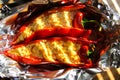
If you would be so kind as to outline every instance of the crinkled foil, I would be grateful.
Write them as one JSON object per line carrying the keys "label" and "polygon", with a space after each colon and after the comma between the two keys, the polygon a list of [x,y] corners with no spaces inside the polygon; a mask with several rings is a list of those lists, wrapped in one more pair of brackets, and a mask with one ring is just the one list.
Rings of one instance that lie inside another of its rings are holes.
{"label": "crinkled foil", "polygon": [[[113,38],[113,42],[115,43],[111,44],[111,48],[102,56],[99,62],[99,67],[95,68],[85,69],[70,69],[72,68],[57,70],[44,70],[37,68],[36,69],[28,65],[24,65],[24,64],[21,65],[15,61],[7,57],[3,54],[2,53],[5,48],[9,48],[9,43],[11,36],[12,38],[13,33],[10,29],[10,25],[6,25],[4,24],[6,20],[6,16],[5,14],[1,13],[0,16],[3,20],[0,21],[0,77],[1,77],[0,79],[13,80],[92,80],[92,79],[95,74],[106,70],[106,68],[113,67],[117,68],[120,67],[120,36],[115,37],[116,39]],[[100,9],[101,11],[107,15],[108,21],[106,21],[101,25],[106,29],[108,29],[118,31],[120,33],[118,29],[120,28],[120,27],[116,27],[116,25],[120,26],[120,16],[116,13],[108,6],[107,5],[95,2],[95,0],[92,1],[94,1],[93,5],[94,5]],[[17,10],[15,7],[16,12],[20,10],[24,6],[18,8],[21,8]],[[84,1],[86,0],[81,0]],[[5,19],[3,19],[4,17]]]}

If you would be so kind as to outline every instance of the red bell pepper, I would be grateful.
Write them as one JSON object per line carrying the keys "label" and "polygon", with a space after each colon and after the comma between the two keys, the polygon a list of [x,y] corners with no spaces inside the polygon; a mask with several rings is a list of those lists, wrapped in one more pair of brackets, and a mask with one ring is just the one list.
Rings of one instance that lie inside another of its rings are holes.
{"label": "red bell pepper", "polygon": [[38,40],[31,42],[27,44],[23,44],[14,46],[9,50],[7,50],[5,51],[5,55],[6,55],[19,62],[21,62],[27,64],[33,65],[37,65],[41,64],[45,62],[50,63],[62,64],[66,64],[71,66],[86,67],[91,67],[92,65],[87,66],[89,65],[87,64],[91,64],[89,58],[87,56],[87,52],[89,48],[89,44],[91,44],[95,42],[85,39],[81,38],[65,37],[53,37],[55,38],[50,38]]}
{"label": "red bell pepper", "polygon": [[82,24],[83,17],[83,13],[82,12],[78,12],[78,14],[77,12],[73,20],[73,25],[75,28],[79,28],[84,29],[84,26]]}
{"label": "red bell pepper", "polygon": [[[54,37],[58,37],[67,36],[79,38],[80,37],[86,38],[91,34],[91,30],[87,30],[76,28],[46,28],[44,29],[38,30],[31,34],[29,37],[26,38],[25,39],[23,34],[23,39],[24,43],[27,43],[31,41],[31,40],[35,40],[43,38]],[[21,39],[20,35],[22,34],[22,29],[23,31],[25,28],[26,27],[23,28],[19,31],[21,31],[17,36],[16,34],[16,37],[12,43],[13,44],[15,44],[19,42],[20,40],[21,42],[20,37]]]}
{"label": "red bell pepper", "polygon": [[[88,33],[89,36],[90,32],[89,34],[90,31],[89,30],[87,31],[88,30],[82,31],[84,30],[80,30],[78,29],[83,29],[83,27],[81,23],[83,16],[84,15],[80,12],[78,11],[86,7],[84,4],[75,4],[77,5],[70,4],[72,5],[63,6],[55,8],[52,9],[44,12],[38,16],[37,14],[36,18],[34,14],[31,14],[31,16],[34,16],[34,19],[30,19],[30,20],[25,22],[21,22],[24,23],[18,31],[18,32],[15,36],[14,40],[12,44],[16,44],[24,41],[25,39],[25,42],[29,42],[32,39],[36,39],[49,37],[54,36],[66,36],[79,37],[83,37],[84,33]],[[20,26],[20,24],[15,24],[14,26],[18,27],[17,26],[17,25]],[[19,17],[15,20],[18,21],[19,21]],[[72,29],[74,28],[79,28],[77,29]],[[21,15],[23,15],[22,13]],[[24,19],[22,20],[24,21]]]}

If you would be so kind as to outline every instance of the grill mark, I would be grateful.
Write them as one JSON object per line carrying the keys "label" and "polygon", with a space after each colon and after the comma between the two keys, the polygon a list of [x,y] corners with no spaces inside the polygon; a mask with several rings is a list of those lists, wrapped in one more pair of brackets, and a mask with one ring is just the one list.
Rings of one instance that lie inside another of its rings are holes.
{"label": "grill mark", "polygon": [[24,57],[29,57],[31,53],[30,53],[29,49],[25,48],[27,47],[22,46],[19,48],[15,49],[11,49],[9,52],[16,55]]}
{"label": "grill mark", "polygon": [[43,57],[41,49],[39,46],[39,44],[31,44],[33,45],[28,45],[26,46],[27,48],[31,53],[30,57],[31,56],[38,57],[38,58],[43,59]]}
{"label": "grill mark", "polygon": [[63,18],[64,16],[63,20],[64,18],[64,22],[66,26],[71,27],[71,26],[70,22],[71,24],[70,16],[70,12],[66,11],[63,12]]}
{"label": "grill mark", "polygon": [[[41,18],[37,18],[35,21],[35,25],[36,23],[37,25],[38,26],[34,27],[34,31],[41,29],[42,29],[46,26],[46,22],[45,19],[40,17]],[[32,27],[33,27],[33,26],[32,25]]]}
{"label": "grill mark", "polygon": [[48,52],[49,53],[45,53],[48,54],[48,55],[50,59],[50,61],[55,62],[54,54],[52,52],[51,48],[50,43],[49,43],[46,41],[44,41],[44,43]]}
{"label": "grill mark", "polygon": [[45,60],[50,61],[54,61],[51,54],[49,53],[44,42],[40,42],[40,44],[42,48],[42,54],[45,59]]}
{"label": "grill mark", "polygon": [[57,56],[55,56],[57,60],[64,63],[68,63],[71,64],[71,60],[70,62],[68,55],[64,52],[63,45],[62,47],[60,41],[59,43],[57,42],[52,42],[53,46],[54,49],[51,50],[55,50],[55,53],[53,53]]}
{"label": "grill mark", "polygon": [[[68,48],[68,54],[71,61],[73,63],[79,64],[80,62],[80,58],[77,53],[78,52],[76,48],[75,50],[75,44],[71,43],[69,43],[70,46]],[[77,47],[78,47],[78,46],[77,45]],[[80,48],[79,47],[79,49],[80,49]]]}
{"label": "grill mark", "polygon": [[13,42],[18,43],[22,41],[23,41],[30,36],[36,31],[44,28],[55,27],[70,27],[68,28],[72,27],[72,23],[73,17],[76,12],[75,10],[75,12],[71,11],[64,11],[62,12],[55,12],[51,14],[47,15],[43,14],[45,15],[41,15],[39,16],[35,19],[34,20],[34,21],[27,26],[23,32],[19,34],[18,38]]}
{"label": "grill mark", "polygon": [[50,15],[48,21],[50,25],[55,27],[56,26],[61,26],[60,23],[61,20],[59,19],[58,15],[61,15],[58,13],[54,13]]}
{"label": "grill mark", "polygon": [[[15,49],[11,49],[9,52],[9,53],[14,54],[19,56],[28,57],[32,57],[37,58],[50,62],[56,62],[56,61],[61,63],[74,64],[84,64],[80,62],[80,58],[78,54],[77,53],[80,49],[80,44],[78,43],[67,40],[61,40],[63,41],[59,40],[54,41],[48,40],[41,40],[41,41],[36,43],[32,43],[28,45],[18,47]],[[22,52],[22,56],[21,54]]]}

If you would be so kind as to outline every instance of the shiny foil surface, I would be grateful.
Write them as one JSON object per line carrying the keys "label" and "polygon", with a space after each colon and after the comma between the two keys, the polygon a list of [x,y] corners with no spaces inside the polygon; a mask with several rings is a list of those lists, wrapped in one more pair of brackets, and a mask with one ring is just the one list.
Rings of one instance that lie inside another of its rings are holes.
{"label": "shiny foil surface", "polygon": [[[44,69],[45,65],[39,66],[36,67],[23,64],[17,62],[9,58],[3,54],[4,49],[11,47],[9,45],[11,39],[14,34],[14,31],[10,29],[10,26],[12,25],[6,25],[5,23],[8,18],[13,15],[17,12],[21,11],[24,7],[24,6],[28,6],[30,4],[19,5],[15,7],[12,8],[6,7],[5,8],[6,11],[4,12],[1,11],[0,16],[1,19],[0,24],[0,79],[7,80],[43,80],[92,80],[95,75],[100,72],[107,71],[105,70],[111,67],[119,68],[120,66],[120,35],[119,37],[120,31],[120,18],[119,14],[114,12],[114,10],[105,4],[101,3],[97,3],[96,0],[93,0],[93,5],[100,9],[107,17],[109,19],[105,21],[100,25],[102,25],[104,29],[111,31],[110,35],[112,32],[114,35],[115,31],[117,33],[116,36],[111,39],[111,42],[109,50],[107,50],[103,56],[102,55],[99,62],[99,66],[97,68],[83,69],[69,68],[57,70],[57,68],[59,68],[60,67],[53,64],[46,65],[49,67],[51,65],[56,68],[55,70],[51,69]],[[33,3],[36,3],[40,1],[38,0],[34,1],[36,2],[33,1]],[[85,0],[81,0],[82,2],[87,1]],[[56,0],[52,0],[50,1],[54,1]],[[45,3],[46,5],[46,2],[42,2]]]}

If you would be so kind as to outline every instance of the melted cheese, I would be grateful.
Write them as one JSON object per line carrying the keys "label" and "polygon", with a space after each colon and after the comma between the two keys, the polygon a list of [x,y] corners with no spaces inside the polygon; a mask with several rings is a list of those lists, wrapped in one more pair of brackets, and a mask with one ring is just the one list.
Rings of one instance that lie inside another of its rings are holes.
{"label": "melted cheese", "polygon": [[64,11],[62,12],[57,12],[47,15],[41,15],[37,17],[34,21],[27,26],[25,30],[21,33],[20,34],[16,40],[15,43],[19,43],[19,42],[23,41],[31,35],[36,31],[42,29],[52,27],[59,27],[57,28],[62,27],[70,27],[68,28],[72,27],[72,22],[75,12]]}
{"label": "melted cheese", "polygon": [[[63,12],[63,16],[65,20],[64,20],[66,26],[71,27],[71,23],[73,22],[71,21],[72,20],[70,16],[70,13],[68,11],[65,11]],[[71,23],[70,23],[71,22]]]}
{"label": "melted cheese", "polygon": [[82,63],[80,61],[80,57],[78,53],[80,49],[80,45],[78,43],[74,42],[67,40],[69,41],[59,41],[55,40],[57,41],[42,40],[42,41],[36,43],[32,43],[25,46],[23,46],[13,49],[10,50],[9,53],[20,56],[25,57],[31,57],[29,56],[36,57],[42,59],[46,60],[44,61],[56,62],[56,61],[58,62],[70,64],[78,64]]}

